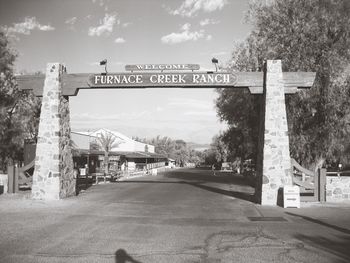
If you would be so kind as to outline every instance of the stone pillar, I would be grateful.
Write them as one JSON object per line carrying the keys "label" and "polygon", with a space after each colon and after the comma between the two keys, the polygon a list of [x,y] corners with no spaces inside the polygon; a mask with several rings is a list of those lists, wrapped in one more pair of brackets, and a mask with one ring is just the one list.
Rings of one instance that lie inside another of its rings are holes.
{"label": "stone pillar", "polygon": [[258,198],[261,204],[275,206],[277,205],[277,198],[279,189],[284,186],[292,184],[288,129],[285,100],[283,77],[282,69],[280,60],[268,60],[266,64],[264,75],[264,100],[262,104],[262,115],[264,115],[264,123],[262,123],[260,131],[260,148],[259,152],[260,168],[258,163],[258,176],[260,176],[260,182],[257,190]]}
{"label": "stone pillar", "polygon": [[62,75],[64,67],[58,63],[49,63],[47,66],[45,82],[43,90],[43,94],[40,119],[37,145],[36,150],[35,168],[33,177],[32,198],[36,199],[51,200],[55,200],[67,197],[75,194],[75,180],[73,176],[73,161],[70,143],[70,131],[69,108],[69,102],[68,97],[62,96]]}

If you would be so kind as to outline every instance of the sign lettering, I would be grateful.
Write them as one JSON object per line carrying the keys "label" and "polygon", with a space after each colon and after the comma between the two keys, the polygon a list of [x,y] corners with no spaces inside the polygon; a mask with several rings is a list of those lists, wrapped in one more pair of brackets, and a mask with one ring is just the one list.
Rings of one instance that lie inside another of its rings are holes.
{"label": "sign lettering", "polygon": [[200,73],[140,73],[136,74],[130,73],[121,73],[94,75],[90,75],[89,82],[90,87],[137,87],[160,86],[168,87],[185,86],[209,86],[224,85],[231,86],[235,84],[237,79],[237,75],[226,72],[219,72],[211,73],[204,72]]}
{"label": "sign lettering", "polygon": [[200,69],[200,65],[196,64],[138,64],[134,65],[126,65],[125,68],[126,71],[147,71],[156,70],[160,71],[167,70],[198,70]]}

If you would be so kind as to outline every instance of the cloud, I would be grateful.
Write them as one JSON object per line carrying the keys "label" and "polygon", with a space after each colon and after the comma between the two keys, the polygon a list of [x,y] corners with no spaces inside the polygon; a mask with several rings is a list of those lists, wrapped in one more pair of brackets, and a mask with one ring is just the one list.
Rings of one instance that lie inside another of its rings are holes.
{"label": "cloud", "polygon": [[102,7],[107,4],[108,1],[104,0],[92,0],[93,5],[94,4],[97,4]]}
{"label": "cloud", "polygon": [[122,24],[122,27],[126,28],[127,27],[131,25],[133,23],[129,22],[126,22]]}
{"label": "cloud", "polygon": [[70,17],[72,18],[68,18],[65,22],[66,24],[73,25],[77,22],[77,17]]}
{"label": "cloud", "polygon": [[206,41],[207,39],[208,41],[212,39],[212,35],[207,35],[206,37]]}
{"label": "cloud", "polygon": [[95,27],[90,27],[89,30],[88,35],[91,36],[98,36],[105,35],[107,36],[111,34],[113,30],[113,28],[116,23],[119,24],[120,24],[120,20],[117,20],[116,15],[116,14],[111,15],[109,14],[105,14],[105,17],[100,21],[100,25]]}
{"label": "cloud", "polygon": [[55,30],[55,28],[48,24],[49,25],[42,25],[37,21],[36,17],[25,17],[23,22],[19,23],[14,23],[13,26],[9,27],[5,26],[4,28],[7,33],[10,34],[21,34],[30,35],[33,30],[46,31],[50,31]]}
{"label": "cloud", "polygon": [[179,15],[184,16],[191,17],[195,15],[200,11],[203,11],[208,13],[213,11],[220,10],[227,4],[227,0],[185,0],[181,5],[180,7],[174,10],[170,10],[170,14],[175,15]]}
{"label": "cloud", "polygon": [[201,26],[204,26],[212,24],[218,24],[219,22],[219,21],[211,19],[207,19],[209,18],[202,20],[199,22]]}
{"label": "cloud", "polygon": [[185,24],[180,28],[185,31],[189,31],[191,24],[187,23]]}
{"label": "cloud", "polygon": [[50,25],[42,25],[38,24],[37,26],[39,30],[44,31],[51,31],[55,29],[55,28]]}
{"label": "cloud", "polygon": [[100,7],[105,9],[104,10],[106,13],[109,9],[108,5],[106,4],[109,3],[110,0],[92,0],[93,5],[94,4],[96,4]]}
{"label": "cloud", "polygon": [[66,19],[64,23],[67,24],[69,29],[74,30],[75,28],[74,26],[78,19],[76,18],[78,17],[72,17],[67,19]]}
{"label": "cloud", "polygon": [[204,37],[204,30],[197,31],[191,32],[190,30],[190,26],[191,26],[188,22],[181,27],[182,32],[178,33],[174,33],[174,32],[164,36],[161,39],[162,43],[167,44],[176,44],[188,41],[196,41],[199,39]]}
{"label": "cloud", "polygon": [[126,42],[127,41],[123,38],[120,37],[116,38],[114,42],[118,44],[121,44]]}

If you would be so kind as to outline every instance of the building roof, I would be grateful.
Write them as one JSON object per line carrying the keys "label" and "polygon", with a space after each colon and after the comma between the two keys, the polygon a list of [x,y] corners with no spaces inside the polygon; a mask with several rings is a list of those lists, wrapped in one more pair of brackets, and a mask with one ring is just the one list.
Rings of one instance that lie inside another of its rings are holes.
{"label": "building roof", "polygon": [[132,139],[120,133],[121,132],[112,131],[108,129],[99,129],[92,132],[71,132],[71,136],[73,143],[73,147],[77,149],[90,149],[89,145],[93,142],[97,142],[97,139],[100,134],[111,134],[116,137],[119,144],[112,149],[112,151],[138,152],[149,152],[154,153],[156,148],[152,145],[139,142]]}
{"label": "building roof", "polygon": [[[167,157],[163,155],[155,153],[135,152],[127,152],[115,151],[111,151],[109,154],[109,156],[122,156],[126,158],[141,159],[146,158],[150,159],[151,158],[163,159],[167,159]],[[88,154],[93,155],[104,155],[104,151],[93,150],[81,149],[73,149],[73,156],[88,155]]]}
{"label": "building roof", "polygon": [[155,153],[151,153],[147,152],[148,153],[142,152],[115,152],[121,155],[123,155],[127,158],[136,158],[134,159],[143,158],[159,158],[157,159],[163,158],[167,158],[166,156],[159,154]]}

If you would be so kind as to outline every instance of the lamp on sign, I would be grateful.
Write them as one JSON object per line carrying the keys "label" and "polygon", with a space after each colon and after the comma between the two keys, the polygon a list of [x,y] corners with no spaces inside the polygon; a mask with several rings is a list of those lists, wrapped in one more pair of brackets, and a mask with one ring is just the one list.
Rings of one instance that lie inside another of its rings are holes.
{"label": "lamp on sign", "polygon": [[217,59],[213,57],[212,59],[212,63],[215,65],[216,71],[217,73],[218,69],[217,67],[218,61],[218,59]]}
{"label": "lamp on sign", "polygon": [[107,73],[107,59],[105,59],[101,61],[100,62],[101,67],[103,64],[105,67],[105,73],[101,73],[102,75],[106,75]]}

